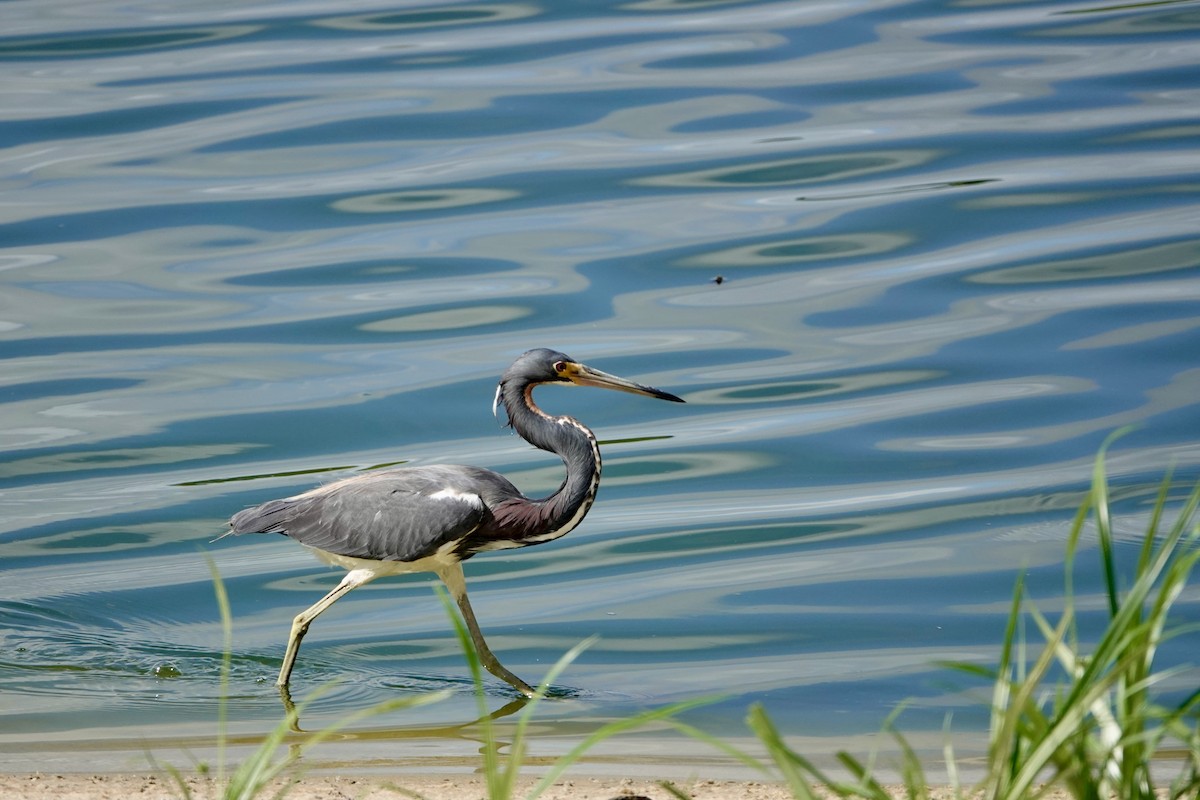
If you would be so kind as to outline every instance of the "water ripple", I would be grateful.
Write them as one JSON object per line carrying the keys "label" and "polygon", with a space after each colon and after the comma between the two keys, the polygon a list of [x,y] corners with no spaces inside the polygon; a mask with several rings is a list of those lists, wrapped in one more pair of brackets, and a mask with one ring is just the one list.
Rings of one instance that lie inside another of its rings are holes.
{"label": "water ripple", "polygon": [[[1167,465],[1175,464],[1176,498],[1200,475],[1200,321],[1197,21],[1192,2],[1099,6],[1087,2],[927,4],[637,0],[617,6],[451,3],[383,10],[367,2],[141,9],[105,0],[83,4],[9,4],[0,41],[4,205],[0,205],[0,638],[0,769],[52,764],[63,741],[98,755],[146,739],[202,747],[214,717],[223,639],[203,551],[213,556],[233,599],[232,729],[246,747],[282,713],[272,683],[289,621],[338,578],[280,536],[216,539],[235,510],[386,464],[473,463],[502,470],[533,495],[552,492],[563,477],[557,461],[504,432],[488,412],[499,371],[519,352],[541,344],[686,397],[687,405],[539,389],[538,402],[595,427],[607,465],[597,504],[579,530],[555,545],[473,559],[466,567],[485,631],[507,665],[531,680],[586,635],[603,637],[570,668],[536,722],[549,734],[578,738],[585,727],[672,698],[737,690],[704,717],[722,731],[740,726],[746,702],[765,699],[789,733],[811,737],[871,733],[897,698],[911,698],[919,725],[938,732],[949,695],[931,661],[991,657],[1019,568],[1046,609],[1057,603],[1063,544],[1101,442],[1115,427],[1138,426],[1109,452],[1119,556],[1130,557]],[[312,725],[402,693],[450,688],[450,701],[351,735],[357,759],[370,742],[418,741],[419,752],[474,759],[474,701],[454,638],[426,575],[358,589],[313,626],[296,674],[304,688],[342,679],[312,705]],[[1104,606],[1087,530],[1077,578],[1083,609]],[[489,681],[488,700],[504,708],[512,692]]]}

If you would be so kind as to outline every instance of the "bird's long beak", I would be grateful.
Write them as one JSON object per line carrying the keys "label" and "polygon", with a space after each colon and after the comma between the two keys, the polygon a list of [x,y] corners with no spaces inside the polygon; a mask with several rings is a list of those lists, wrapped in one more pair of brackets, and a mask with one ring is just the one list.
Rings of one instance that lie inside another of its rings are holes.
{"label": "bird's long beak", "polygon": [[559,372],[560,376],[577,385],[616,390],[680,403],[685,402],[682,398],[664,391],[606,373],[576,362],[567,362]]}

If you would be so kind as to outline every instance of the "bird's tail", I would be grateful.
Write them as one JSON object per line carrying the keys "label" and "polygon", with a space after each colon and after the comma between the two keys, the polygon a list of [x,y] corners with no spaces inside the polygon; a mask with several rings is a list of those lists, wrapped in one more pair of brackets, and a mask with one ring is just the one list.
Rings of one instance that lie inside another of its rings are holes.
{"label": "bird's tail", "polygon": [[225,535],[238,535],[246,533],[284,533],[288,522],[295,510],[295,499],[289,499],[273,500],[258,506],[242,510],[233,516],[229,523],[231,529]]}

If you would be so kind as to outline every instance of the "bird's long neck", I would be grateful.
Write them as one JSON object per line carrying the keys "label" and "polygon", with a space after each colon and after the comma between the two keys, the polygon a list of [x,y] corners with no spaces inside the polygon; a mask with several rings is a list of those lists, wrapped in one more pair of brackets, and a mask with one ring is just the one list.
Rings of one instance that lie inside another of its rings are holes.
{"label": "bird's long neck", "polygon": [[523,513],[536,517],[536,523],[528,533],[520,537],[522,542],[531,544],[550,540],[566,534],[580,522],[592,504],[599,484],[601,469],[601,459],[597,441],[592,431],[575,419],[566,416],[552,417],[537,407],[532,400],[533,385],[506,385],[500,391],[511,425],[518,434],[536,447],[557,454],[563,461],[567,472],[564,481],[554,493],[543,499],[530,501]]}

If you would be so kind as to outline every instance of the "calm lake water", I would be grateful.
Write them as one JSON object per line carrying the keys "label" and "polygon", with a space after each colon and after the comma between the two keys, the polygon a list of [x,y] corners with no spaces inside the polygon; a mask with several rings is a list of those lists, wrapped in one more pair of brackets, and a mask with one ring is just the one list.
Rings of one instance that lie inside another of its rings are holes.
{"label": "calm lake water", "polygon": [[[993,660],[1019,569],[1046,611],[1059,608],[1065,536],[1104,437],[1133,423],[1109,454],[1122,556],[1129,561],[1161,478],[1173,464],[1178,498],[1200,473],[1200,2],[746,2],[647,0],[618,3],[201,2],[181,4],[17,0],[0,8],[0,771],[145,769],[147,755],[182,766],[211,756],[223,641],[207,557],[227,581],[234,618],[229,728],[243,745],[267,732],[283,714],[273,683],[291,619],[340,577],[282,536],[215,539],[238,509],[382,464],[471,463],[503,471],[531,495],[555,489],[561,466],[500,427],[489,411],[497,376],[519,352],[540,345],[687,398],[683,406],[605,392],[540,390],[542,407],[582,418],[601,438],[607,468],[597,504],[581,528],[552,545],[478,557],[466,566],[472,597],[492,647],[513,671],[533,681],[582,638],[600,636],[558,682],[570,696],[539,708],[535,754],[560,753],[600,723],[685,697],[725,695],[688,721],[736,742],[747,705],[759,700],[810,755],[859,744],[904,700],[901,727],[937,740],[947,711],[964,743],[980,735],[986,716],[939,659]],[[367,769],[472,769],[479,749],[468,672],[428,576],[383,580],[350,594],[312,626],[293,680],[298,697],[337,680],[303,715],[309,729],[404,693],[451,688],[449,701],[364,722],[309,763]],[[610,743],[585,770],[714,773],[722,762],[703,747],[655,732]],[[1085,608],[1101,609],[1093,549],[1085,549],[1078,578]],[[1164,653],[1165,663],[1200,662],[1195,636]],[[1200,592],[1182,597],[1179,621],[1200,621]],[[1162,688],[1182,693],[1200,681],[1193,669]],[[500,709],[514,693],[491,681],[488,702]]]}

